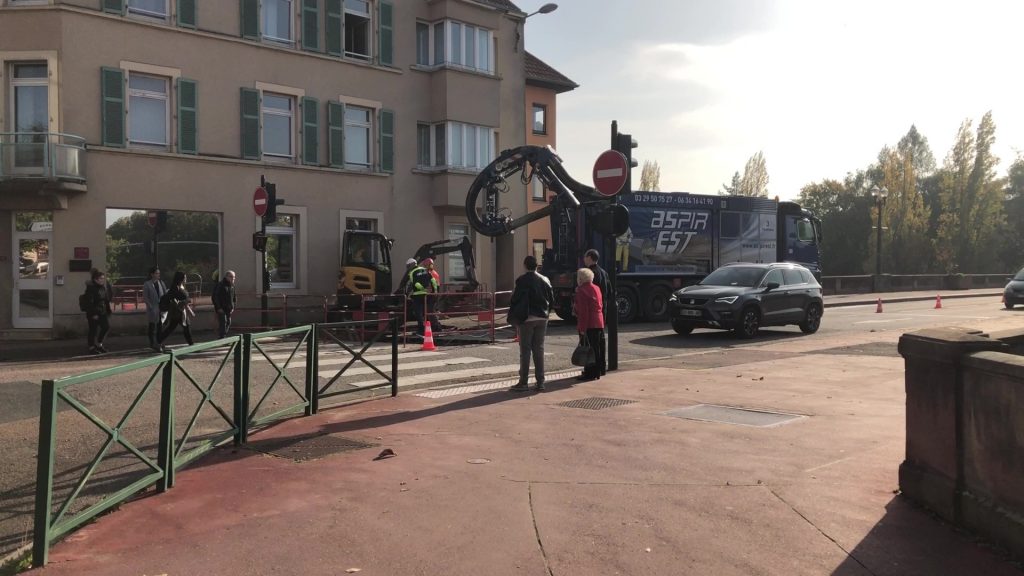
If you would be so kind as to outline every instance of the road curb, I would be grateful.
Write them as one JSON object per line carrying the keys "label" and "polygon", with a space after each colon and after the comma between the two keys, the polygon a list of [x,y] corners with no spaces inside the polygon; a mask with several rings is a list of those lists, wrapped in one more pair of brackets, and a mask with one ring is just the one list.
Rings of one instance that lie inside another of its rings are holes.
{"label": "road curb", "polygon": [[[907,296],[888,299],[880,295],[876,299],[870,300],[860,300],[833,302],[830,303],[827,296],[824,303],[825,308],[873,305],[877,304],[877,299],[880,298],[883,303],[895,303],[919,301],[930,301],[935,299],[935,296],[929,295],[924,295],[920,296]],[[982,297],[1001,297],[1003,293],[1000,289],[1000,292],[986,293],[956,294],[958,293],[946,294],[936,293],[944,299],[975,298]]]}

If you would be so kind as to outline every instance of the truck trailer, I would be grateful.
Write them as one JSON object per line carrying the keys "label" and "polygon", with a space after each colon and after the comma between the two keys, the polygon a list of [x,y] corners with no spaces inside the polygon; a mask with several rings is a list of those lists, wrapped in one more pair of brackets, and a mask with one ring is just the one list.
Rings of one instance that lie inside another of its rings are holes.
{"label": "truck trailer", "polygon": [[669,297],[674,290],[697,282],[719,266],[733,262],[794,262],[805,266],[820,279],[821,222],[797,203],[760,197],[703,195],[680,192],[637,192],[620,194],[616,200],[629,211],[629,229],[616,239],[614,253],[606,249],[605,236],[595,231],[595,222],[607,213],[609,202],[586,202],[575,209],[556,209],[551,211],[552,247],[545,252],[541,270],[551,279],[555,294],[557,315],[566,320],[573,319],[572,306],[576,269],[582,266],[582,255],[591,247],[601,252],[601,267],[617,272],[616,295],[620,322],[667,319]]}

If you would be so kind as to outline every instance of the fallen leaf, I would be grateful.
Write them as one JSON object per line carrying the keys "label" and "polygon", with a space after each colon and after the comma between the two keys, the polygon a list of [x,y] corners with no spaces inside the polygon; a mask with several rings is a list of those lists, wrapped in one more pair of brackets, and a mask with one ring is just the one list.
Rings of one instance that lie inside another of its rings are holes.
{"label": "fallen leaf", "polygon": [[649,547],[647,547],[646,549],[645,547],[645,552],[649,553],[653,550]]}
{"label": "fallen leaf", "polygon": [[391,448],[386,448],[380,452],[373,460],[381,460],[396,456],[397,455]]}
{"label": "fallen leaf", "polygon": [[354,573],[359,572],[362,570],[359,568],[350,568],[345,571],[348,573]]}

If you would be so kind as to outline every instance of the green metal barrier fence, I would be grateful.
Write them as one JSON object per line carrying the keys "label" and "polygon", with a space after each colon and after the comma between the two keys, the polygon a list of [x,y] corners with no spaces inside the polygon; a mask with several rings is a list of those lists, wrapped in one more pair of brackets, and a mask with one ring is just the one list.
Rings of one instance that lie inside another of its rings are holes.
{"label": "green metal barrier fence", "polygon": [[[386,378],[394,396],[397,392],[397,318],[390,319],[392,374],[390,378],[362,357],[372,344],[383,338],[381,333],[357,352],[335,334],[338,330],[364,331],[366,326],[377,326],[378,320],[342,322],[320,325],[315,324],[255,334],[246,334],[193,345],[120,366],[42,382],[32,565],[39,568],[47,562],[50,544],[74,529],[152,486],[160,493],[174,486],[175,472],[230,439],[239,445],[247,441],[250,429],[301,413],[308,416],[316,412],[319,398],[378,386],[326,393],[347,367],[360,360]],[[55,512],[54,505],[58,426],[57,413],[62,401],[103,436],[102,445]],[[128,484],[93,503],[86,500],[83,511],[69,513],[113,447],[120,447],[146,468],[136,477],[120,480]],[[72,388],[125,375],[135,385],[137,371],[147,376],[122,416],[105,419],[96,413],[109,406],[97,406],[93,409],[72,394]],[[159,386],[159,414],[155,442],[132,442],[125,436],[126,426],[141,404]],[[318,332],[354,355],[351,361],[321,390],[317,390]],[[274,376],[253,407],[249,403],[254,390],[253,365],[267,361]],[[203,408],[212,409],[227,426],[196,439],[196,430]],[[275,361],[264,346],[270,342],[282,342],[286,338],[298,338],[283,364]],[[265,415],[264,405],[279,386],[299,398]],[[185,391],[200,396],[186,425],[177,425],[176,408],[186,402]],[[285,372],[295,364],[301,349],[304,353],[303,383],[299,385]],[[216,360],[210,376],[202,377],[200,366],[190,367],[185,362],[191,357]],[[230,391],[224,382],[231,376]],[[229,395],[231,405],[228,409],[225,395]]]}
{"label": "green metal barrier fence", "polygon": [[[318,350],[319,342],[333,343],[352,355],[348,362],[332,375],[326,384],[316,388],[312,398],[312,410],[315,414],[319,409],[319,403],[321,399],[389,386],[391,387],[391,397],[397,396],[398,382],[398,362],[399,318],[392,314],[388,322],[388,332],[377,330],[370,339],[365,340],[366,331],[360,329],[359,340],[364,345],[357,351],[348,345],[338,336],[337,332],[351,329],[354,322],[340,322],[315,325],[316,329],[311,339],[313,349]],[[341,390],[329,391],[332,387],[355,362],[360,362],[370,368],[384,379],[381,383]],[[365,357],[365,353],[375,344],[383,339],[384,335],[390,335],[390,344],[391,376],[387,375]],[[307,356],[313,360],[307,364],[312,376],[309,381],[317,384],[319,375],[319,352]],[[378,320],[370,320],[362,323],[377,324]]]}

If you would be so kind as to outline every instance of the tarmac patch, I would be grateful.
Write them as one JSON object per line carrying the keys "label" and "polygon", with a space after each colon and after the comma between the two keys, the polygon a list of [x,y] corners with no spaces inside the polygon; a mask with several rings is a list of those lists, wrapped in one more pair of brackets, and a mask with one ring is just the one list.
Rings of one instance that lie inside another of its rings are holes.
{"label": "tarmac patch", "polygon": [[801,356],[797,353],[768,351],[749,348],[731,348],[724,350],[685,356],[680,359],[683,369],[710,369],[752,363],[776,361]]}
{"label": "tarmac patch", "polygon": [[[0,383],[0,424],[39,417],[41,398],[41,384],[27,381],[15,381],[13,382]],[[62,411],[71,408],[65,401],[57,401],[58,411]]]}
{"label": "tarmac patch", "polygon": [[664,415],[683,419],[731,424],[754,427],[772,427],[777,426],[807,417],[803,415],[732,407],[726,406],[702,404],[674,409],[664,413]]}
{"label": "tarmac patch", "polygon": [[823,354],[846,355],[866,356],[899,357],[898,344],[889,342],[872,342],[862,344],[847,346],[843,346],[832,348],[812,351],[813,354]]}
{"label": "tarmac patch", "polygon": [[264,440],[249,441],[246,447],[252,450],[266,454],[299,462],[309,461],[340,453],[374,447],[378,445],[360,440],[318,432],[286,438],[272,438]]}

